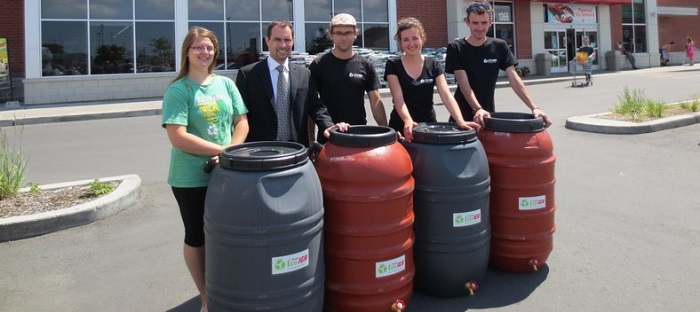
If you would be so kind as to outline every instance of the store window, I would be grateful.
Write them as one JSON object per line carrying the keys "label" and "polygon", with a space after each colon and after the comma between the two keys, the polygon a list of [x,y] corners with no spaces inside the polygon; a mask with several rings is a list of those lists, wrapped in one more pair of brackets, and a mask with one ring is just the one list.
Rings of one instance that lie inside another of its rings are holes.
{"label": "store window", "polygon": [[633,53],[644,53],[648,51],[647,40],[645,5],[645,0],[634,0],[629,4],[625,4],[621,5],[622,15],[623,42],[628,50],[630,48]]}
{"label": "store window", "polygon": [[304,5],[305,27],[305,35],[306,39],[305,46],[307,52],[311,54],[315,54],[323,51],[328,48],[332,47],[332,42],[328,33],[328,28],[330,20],[335,14],[342,13],[347,13],[352,15],[356,18],[358,25],[359,33],[354,44],[359,47],[385,50],[389,50],[389,25],[388,0],[316,0],[314,1],[306,0]]}
{"label": "store window", "polygon": [[493,2],[492,4],[494,11],[494,20],[492,28],[488,32],[488,36],[505,40],[513,53],[515,55],[514,36],[514,22],[513,7],[512,3],[502,2]]}
{"label": "store window", "polygon": [[41,0],[41,11],[42,76],[115,74],[122,73],[153,72],[167,72],[175,70],[174,4],[172,0],[131,1],[117,0]]}

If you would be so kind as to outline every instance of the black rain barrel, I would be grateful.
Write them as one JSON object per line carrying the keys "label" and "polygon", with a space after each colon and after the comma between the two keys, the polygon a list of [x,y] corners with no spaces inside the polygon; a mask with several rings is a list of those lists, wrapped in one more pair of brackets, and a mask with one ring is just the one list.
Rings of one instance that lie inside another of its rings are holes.
{"label": "black rain barrel", "polygon": [[413,142],[402,142],[412,159],[415,184],[414,196],[415,230],[414,256],[416,269],[415,282],[415,290],[426,295],[441,297],[455,297],[473,294],[485,275],[488,265],[490,234],[489,207],[490,179],[486,154],[474,130],[462,130],[452,123],[421,123],[413,132]]}
{"label": "black rain barrel", "polygon": [[322,244],[323,214],[322,193],[319,179],[308,157],[307,149],[300,144],[289,142],[251,142],[227,148],[220,155],[220,165],[213,170],[207,193],[204,218],[206,266],[206,284],[209,311],[322,311],[323,306],[325,269]]}

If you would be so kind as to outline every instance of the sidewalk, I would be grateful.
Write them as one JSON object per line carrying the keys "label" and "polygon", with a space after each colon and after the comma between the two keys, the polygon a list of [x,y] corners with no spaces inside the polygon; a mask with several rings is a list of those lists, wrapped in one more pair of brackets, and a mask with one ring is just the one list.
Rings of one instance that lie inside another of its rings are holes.
{"label": "sidewalk", "polygon": [[[162,99],[135,99],[118,101],[53,104],[46,104],[26,106],[22,105],[16,108],[5,108],[4,104],[0,104],[0,127],[59,122],[89,120],[157,115],[161,114]],[[549,77],[537,76],[528,76],[523,79],[526,85],[571,80],[571,75],[567,73],[558,73]],[[507,77],[502,77],[497,84],[497,87],[508,87]],[[380,90],[382,96],[391,96],[387,87]],[[456,89],[456,85],[450,85],[452,93]]]}

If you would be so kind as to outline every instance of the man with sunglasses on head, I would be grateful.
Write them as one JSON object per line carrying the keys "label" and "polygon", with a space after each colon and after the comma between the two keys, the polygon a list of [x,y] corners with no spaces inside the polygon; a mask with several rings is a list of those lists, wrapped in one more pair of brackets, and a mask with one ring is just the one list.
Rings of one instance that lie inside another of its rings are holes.
{"label": "man with sunglasses on head", "polygon": [[487,32],[491,29],[493,22],[493,10],[488,2],[482,1],[477,1],[470,4],[466,10],[467,15],[464,19],[470,31],[469,37],[459,38],[448,45],[446,55],[446,72],[454,73],[458,86],[455,97],[465,120],[472,120],[484,126],[484,118],[490,117],[490,113],[495,111],[494,97],[499,71],[502,70],[506,72],[511,88],[532,112],[535,117],[542,117],[547,128],[552,122],[548,115],[539,109],[529,94],[523,82],[518,75],[515,68],[517,60],[504,40],[487,36]]}
{"label": "man with sunglasses on head", "polygon": [[[330,23],[329,31],[334,45],[330,52],[319,55],[309,66],[311,73],[311,78],[334,123],[345,122],[351,125],[367,125],[367,116],[364,106],[364,94],[368,95],[371,109],[374,119],[378,125],[386,126],[388,124],[385,110],[378,90],[380,86],[377,74],[372,63],[354,51],[353,46],[357,36],[358,29],[355,18],[351,14],[341,13],[333,17]],[[319,134],[316,139],[322,143],[326,141],[325,137]]]}

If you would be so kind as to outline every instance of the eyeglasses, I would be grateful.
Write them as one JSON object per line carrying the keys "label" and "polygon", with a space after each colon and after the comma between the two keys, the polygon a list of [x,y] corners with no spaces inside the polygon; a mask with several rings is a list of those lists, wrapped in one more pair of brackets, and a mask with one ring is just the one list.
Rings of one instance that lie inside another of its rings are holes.
{"label": "eyeglasses", "polygon": [[191,46],[190,49],[194,50],[197,52],[202,52],[206,50],[207,52],[211,52],[215,51],[215,47],[213,46]]}
{"label": "eyeglasses", "polygon": [[332,33],[333,35],[341,37],[348,37],[356,35],[354,31],[340,32],[337,31]]}
{"label": "eyeglasses", "polygon": [[477,13],[481,13],[476,10],[480,9],[487,12],[491,10],[491,9],[490,5],[486,2],[475,2],[470,5],[469,6],[466,11],[468,13],[467,14],[477,11]]}

